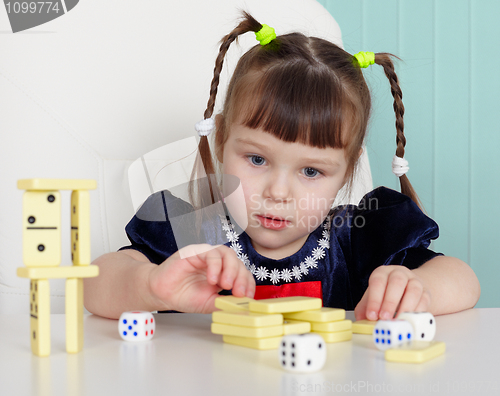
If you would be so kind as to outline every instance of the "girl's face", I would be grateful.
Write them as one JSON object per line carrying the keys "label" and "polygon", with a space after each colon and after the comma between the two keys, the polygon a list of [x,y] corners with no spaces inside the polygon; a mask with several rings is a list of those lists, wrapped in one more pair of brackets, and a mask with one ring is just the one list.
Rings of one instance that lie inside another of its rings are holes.
{"label": "girl's face", "polygon": [[221,160],[223,173],[233,175],[240,179],[244,193],[248,224],[246,231],[252,241],[252,245],[258,253],[268,258],[279,259],[292,255],[302,247],[310,233],[324,221],[338,192],[344,183],[347,165],[343,149],[317,148],[298,143],[285,142],[260,129],[252,129],[239,124],[233,124],[229,132],[229,136],[224,146]]}

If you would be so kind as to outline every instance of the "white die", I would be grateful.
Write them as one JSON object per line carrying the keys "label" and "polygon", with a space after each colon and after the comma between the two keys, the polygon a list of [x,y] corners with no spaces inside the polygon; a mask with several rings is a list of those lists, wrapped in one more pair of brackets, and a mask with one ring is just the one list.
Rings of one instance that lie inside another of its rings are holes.
{"label": "white die", "polygon": [[404,312],[398,316],[398,319],[407,320],[413,327],[415,340],[428,341],[433,341],[436,331],[436,322],[434,316],[429,312]]}
{"label": "white die", "polygon": [[311,372],[319,370],[324,366],[326,359],[326,348],[324,340],[320,335],[311,333],[297,335],[297,334],[283,336],[279,351],[279,357],[282,367],[288,371],[297,372]]}
{"label": "white die", "polygon": [[127,341],[140,341],[152,339],[155,331],[155,321],[151,312],[143,311],[131,311],[122,313],[119,320],[118,328],[121,338]]}
{"label": "white die", "polygon": [[378,320],[374,328],[373,335],[374,345],[381,350],[385,350],[391,348],[393,348],[406,342],[413,341],[414,333],[412,325],[408,321],[397,319],[392,320]]}

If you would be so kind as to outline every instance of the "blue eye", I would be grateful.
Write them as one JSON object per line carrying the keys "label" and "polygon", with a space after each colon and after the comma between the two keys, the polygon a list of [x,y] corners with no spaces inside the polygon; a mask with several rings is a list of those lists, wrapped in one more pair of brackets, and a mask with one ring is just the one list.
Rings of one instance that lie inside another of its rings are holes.
{"label": "blue eye", "polygon": [[304,174],[309,178],[313,178],[317,176],[317,175],[321,173],[317,170],[313,168],[304,168]]}
{"label": "blue eye", "polygon": [[265,163],[265,159],[262,157],[255,155],[251,155],[247,157],[249,157],[253,165],[260,166],[264,164]]}

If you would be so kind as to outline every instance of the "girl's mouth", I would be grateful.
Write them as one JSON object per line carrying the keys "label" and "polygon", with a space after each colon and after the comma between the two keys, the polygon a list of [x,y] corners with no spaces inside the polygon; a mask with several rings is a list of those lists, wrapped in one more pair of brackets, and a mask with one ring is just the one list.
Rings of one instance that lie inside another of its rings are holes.
{"label": "girl's mouth", "polygon": [[265,216],[257,215],[256,216],[257,220],[260,222],[263,227],[269,229],[273,230],[277,230],[282,229],[288,226],[289,226],[290,222],[287,220],[278,217],[263,215]]}

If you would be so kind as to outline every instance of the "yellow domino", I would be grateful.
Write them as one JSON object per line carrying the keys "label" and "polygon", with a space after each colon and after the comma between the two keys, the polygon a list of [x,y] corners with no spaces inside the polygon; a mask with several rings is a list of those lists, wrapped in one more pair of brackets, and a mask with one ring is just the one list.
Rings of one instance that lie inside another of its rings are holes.
{"label": "yellow domino", "polygon": [[215,307],[222,310],[229,311],[235,311],[244,310],[248,311],[249,301],[255,301],[254,299],[246,297],[224,296],[215,298]]}
{"label": "yellow domino", "polygon": [[233,312],[225,311],[214,311],[212,314],[212,321],[216,323],[250,327],[261,327],[283,325],[283,316],[280,314],[262,314],[245,311],[237,311]]}
{"label": "yellow domino", "polygon": [[84,336],[83,321],[83,279],[80,278],[66,279],[65,305],[66,319],[66,349],[68,353],[77,353],[83,349],[83,340]]}
{"label": "yellow domino", "polygon": [[34,192],[28,191],[23,194],[23,258],[24,264],[28,267],[55,267],[60,265],[61,261],[61,200],[59,191],[52,191]]}
{"label": "yellow domino", "polygon": [[282,337],[280,336],[276,337],[262,338],[246,338],[234,336],[224,335],[223,338],[223,342],[230,344],[261,350],[267,350],[278,349],[280,345]]}
{"label": "yellow domino", "polygon": [[71,200],[71,254],[73,265],[89,265],[91,261],[90,220],[90,195],[88,191],[77,190],[72,191]]}
{"label": "yellow domino", "polygon": [[363,320],[358,320],[360,321],[355,321],[352,325],[352,329],[353,333],[358,334],[365,334],[369,335],[373,334],[373,331],[377,321]]}
{"label": "yellow domino", "polygon": [[97,188],[97,184],[95,180],[69,179],[51,179],[35,178],[33,179],[24,179],[18,180],[17,187],[18,185],[18,189],[25,190],[35,191],[58,190],[91,190]]}
{"label": "yellow domino", "polygon": [[[249,308],[251,312],[272,313],[285,313],[309,310],[318,309],[322,307],[322,300],[319,298],[294,296],[294,297],[273,298],[269,299],[256,300],[249,302]],[[294,320],[299,318],[290,318]]]}
{"label": "yellow domino", "polygon": [[228,324],[212,323],[211,328],[212,333],[216,334],[227,335],[249,338],[263,338],[281,336],[283,335],[283,325],[276,326],[256,327],[249,327],[229,325]]}
{"label": "yellow domino", "polygon": [[414,341],[411,343],[402,345],[392,349],[385,350],[385,359],[390,362],[413,363],[422,363],[441,355],[445,353],[446,347],[445,342],[431,341]]}
{"label": "yellow domino", "polygon": [[17,268],[17,274],[19,277],[33,279],[46,279],[69,278],[85,278],[98,276],[99,272],[99,267],[96,265],[91,265],[87,266],[64,266],[56,268],[31,268],[21,267]]}
{"label": "yellow domino", "polygon": [[50,289],[49,282],[46,278],[41,280],[32,280],[30,283],[30,313],[31,347],[33,354],[42,357],[49,356],[51,347],[50,332]]}
{"label": "yellow domino", "polygon": [[337,332],[341,331],[352,330],[352,320],[339,320],[341,321],[327,322],[322,323],[320,322],[310,322],[312,331],[329,332]]}
{"label": "yellow domino", "polygon": [[326,343],[334,343],[339,342],[348,341],[352,339],[352,330],[345,330],[347,331],[331,332],[325,332],[313,331],[313,333],[317,333],[317,334],[321,335]]}
{"label": "yellow domino", "polygon": [[283,324],[283,331],[284,335],[295,334],[302,334],[309,333],[311,330],[311,326],[310,322],[299,321],[291,320],[285,320]]}
{"label": "yellow domino", "polygon": [[319,309],[309,310],[302,312],[298,312],[288,313],[284,314],[285,319],[289,319],[309,321],[314,322],[325,322],[340,321],[345,319],[345,310],[336,308],[323,307]]}

